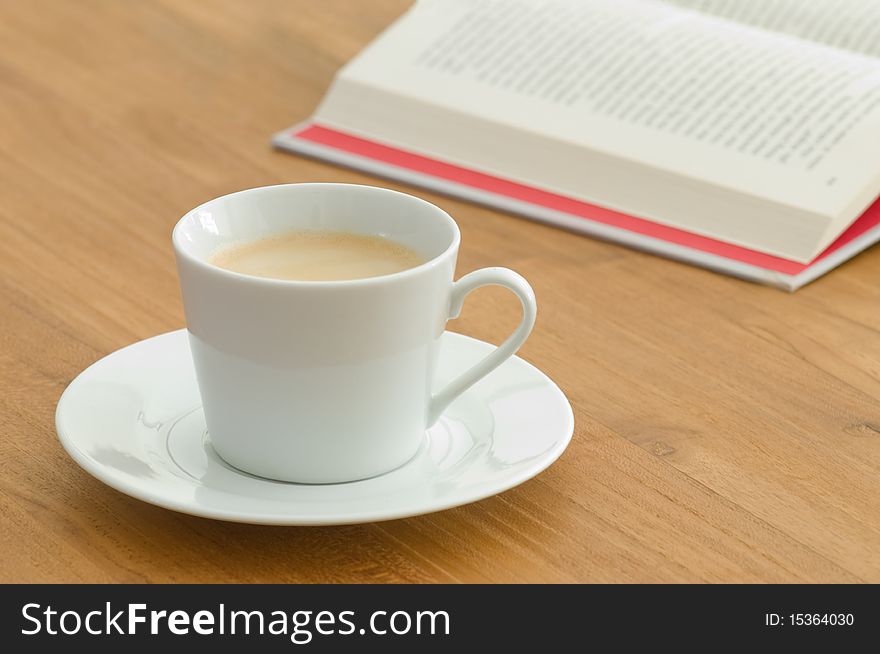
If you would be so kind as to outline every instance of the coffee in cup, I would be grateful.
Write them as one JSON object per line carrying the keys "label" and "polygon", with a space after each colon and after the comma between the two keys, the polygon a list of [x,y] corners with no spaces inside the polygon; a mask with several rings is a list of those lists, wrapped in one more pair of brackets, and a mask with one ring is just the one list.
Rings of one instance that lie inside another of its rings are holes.
{"label": "coffee in cup", "polygon": [[423,264],[425,259],[411,248],[381,236],[329,231],[293,231],[223,248],[208,259],[211,264],[238,273],[283,280],[318,281],[353,280],[396,273]]}
{"label": "coffee in cup", "polygon": [[[367,478],[391,471],[411,459],[424,444],[426,431],[458,396],[513,355],[531,331],[536,313],[534,294],[524,278],[505,268],[485,268],[453,280],[460,239],[459,229],[448,213],[424,200],[388,189],[346,184],[293,184],[252,189],[221,197],[193,209],[176,224],[172,237],[177,262],[190,346],[211,447],[227,464],[254,475],[288,482],[335,483]],[[438,390],[434,378],[441,338],[449,320],[457,317],[467,294],[482,285],[501,285],[518,296],[524,313],[517,329],[497,348]]]}

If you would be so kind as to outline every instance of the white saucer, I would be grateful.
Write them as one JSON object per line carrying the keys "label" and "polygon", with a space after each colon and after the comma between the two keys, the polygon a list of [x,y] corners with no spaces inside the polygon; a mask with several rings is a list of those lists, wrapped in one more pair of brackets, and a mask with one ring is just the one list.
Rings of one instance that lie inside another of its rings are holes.
{"label": "white saucer", "polygon": [[[56,424],[62,445],[85,470],[108,485],[135,498],[184,513],[230,521],[284,525],[333,525],[393,519],[446,509],[479,500],[511,488],[535,476],[557,459],[568,445],[574,428],[571,407],[560,389],[539,370],[514,356],[456,400],[436,425],[427,432],[424,446],[407,465],[379,477],[345,484],[305,485],[272,481],[248,475],[229,466],[212,450],[206,431],[185,330],[160,335],[123,348],[90,366],[69,385],[57,405]],[[448,331],[442,338],[438,385],[470,366],[495,346]]]}

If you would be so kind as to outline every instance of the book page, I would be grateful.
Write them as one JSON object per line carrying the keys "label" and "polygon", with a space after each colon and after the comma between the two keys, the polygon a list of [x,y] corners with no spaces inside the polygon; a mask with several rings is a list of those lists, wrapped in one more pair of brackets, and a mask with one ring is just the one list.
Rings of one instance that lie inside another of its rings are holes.
{"label": "book page", "polygon": [[[604,202],[613,184],[626,184],[612,172],[613,164],[625,162],[657,171],[658,180],[690,179],[832,219],[860,203],[863,210],[876,195],[880,181],[880,61],[652,1],[626,0],[434,0],[421,3],[341,71],[336,85],[316,114],[318,120],[405,148],[582,199]],[[582,148],[608,156],[608,172],[573,169],[562,156],[544,157],[539,140]],[[717,225],[708,209],[703,224],[682,224],[676,216],[646,216],[714,236]],[[388,119],[389,97],[404,110]],[[744,225],[739,243],[754,244]]]}
{"label": "book page", "polygon": [[[622,127],[637,127],[794,169],[815,170],[842,139],[873,111],[880,108],[880,65],[817,51],[781,48],[774,38],[742,39],[742,34],[718,29],[715,24],[703,25],[664,11],[623,11],[604,2],[578,4],[553,2],[538,3],[484,2],[453,26],[430,41],[411,61],[414,69],[482,86],[512,99],[542,102],[560,114],[602,117]],[[484,32],[484,25],[492,25],[492,33]]]}
{"label": "book page", "polygon": [[876,0],[661,0],[671,4],[773,31],[792,35],[820,43],[880,58],[880,3]]}

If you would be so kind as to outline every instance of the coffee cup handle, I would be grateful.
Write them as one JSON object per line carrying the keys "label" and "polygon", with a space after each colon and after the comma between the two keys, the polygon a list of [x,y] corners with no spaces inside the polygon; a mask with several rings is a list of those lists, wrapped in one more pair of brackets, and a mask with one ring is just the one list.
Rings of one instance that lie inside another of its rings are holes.
{"label": "coffee cup handle", "polygon": [[519,298],[522,308],[522,318],[516,330],[498,347],[478,363],[446,385],[443,389],[433,395],[429,406],[428,423],[429,427],[436,422],[452,401],[514,354],[528,337],[535,323],[537,308],[534,292],[528,282],[519,274],[509,269],[498,267],[492,267],[471,272],[453,283],[448,319],[452,320],[459,316],[465,299],[470,292],[482,286],[493,285],[501,286],[510,290]]}

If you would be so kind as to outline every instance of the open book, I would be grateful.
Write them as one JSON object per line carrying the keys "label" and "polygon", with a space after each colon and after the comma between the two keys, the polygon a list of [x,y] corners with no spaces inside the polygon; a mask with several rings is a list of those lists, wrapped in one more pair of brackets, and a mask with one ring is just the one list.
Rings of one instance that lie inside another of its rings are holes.
{"label": "open book", "polygon": [[421,0],[338,73],[321,104],[309,120],[274,136],[275,145],[757,281],[795,290],[880,239],[880,0]]}

